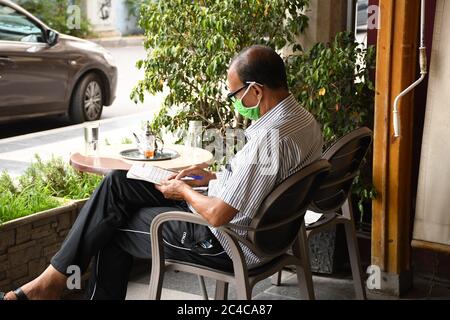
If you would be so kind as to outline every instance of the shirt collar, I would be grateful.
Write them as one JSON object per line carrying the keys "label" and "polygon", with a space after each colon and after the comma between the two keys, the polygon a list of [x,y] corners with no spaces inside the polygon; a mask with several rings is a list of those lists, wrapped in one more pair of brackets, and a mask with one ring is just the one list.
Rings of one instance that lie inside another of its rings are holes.
{"label": "shirt collar", "polygon": [[288,106],[296,105],[296,101],[294,96],[291,93],[289,96],[280,102],[280,103],[270,110],[245,130],[245,134],[248,139],[250,139],[256,135],[257,135],[259,131],[268,129],[273,124],[274,120],[278,118]]}

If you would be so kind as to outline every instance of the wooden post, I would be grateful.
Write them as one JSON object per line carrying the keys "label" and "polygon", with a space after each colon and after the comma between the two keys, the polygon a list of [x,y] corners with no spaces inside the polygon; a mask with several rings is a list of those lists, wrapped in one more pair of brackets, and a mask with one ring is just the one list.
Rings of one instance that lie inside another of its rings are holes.
{"label": "wooden post", "polygon": [[382,274],[380,291],[398,296],[410,289],[412,282],[410,263],[410,224],[412,203],[411,202],[412,152],[413,105],[413,93],[403,98],[399,104],[402,129],[402,137],[394,139],[393,134],[392,113],[395,97],[416,79],[416,63],[418,47],[418,35],[420,0],[380,0],[381,27],[378,33],[376,81],[374,158],[373,165],[374,184],[379,195],[373,203],[372,241],[372,264],[380,267]]}

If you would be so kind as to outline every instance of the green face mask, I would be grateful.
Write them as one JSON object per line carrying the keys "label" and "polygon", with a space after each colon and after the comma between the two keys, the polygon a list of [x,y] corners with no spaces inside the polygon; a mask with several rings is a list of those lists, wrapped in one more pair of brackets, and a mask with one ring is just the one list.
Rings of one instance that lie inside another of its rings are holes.
{"label": "green face mask", "polygon": [[244,106],[242,101],[245,96],[248,92],[251,86],[247,89],[247,92],[243,95],[241,99],[235,99],[233,103],[234,108],[244,117],[245,117],[251,120],[258,120],[260,117],[260,104],[262,97],[259,101],[259,102],[256,106],[248,108]]}
{"label": "green face mask", "polygon": [[260,111],[259,104],[256,106],[251,108],[247,108],[243,105],[242,100],[243,99],[236,99],[233,104],[234,107],[242,116],[247,118],[251,120],[258,120],[260,117]]}

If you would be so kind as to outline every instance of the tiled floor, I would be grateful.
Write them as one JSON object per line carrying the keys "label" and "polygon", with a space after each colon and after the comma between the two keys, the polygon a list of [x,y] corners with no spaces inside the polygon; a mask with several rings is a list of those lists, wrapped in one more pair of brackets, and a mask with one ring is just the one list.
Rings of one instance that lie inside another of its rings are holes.
{"label": "tiled floor", "polygon": [[[170,299],[177,300],[202,299],[201,290],[197,276],[191,274],[179,272],[168,272],[165,277],[163,286],[162,299]],[[148,291],[149,278],[149,274],[147,273],[132,278],[128,286],[127,299],[146,299]],[[280,299],[279,294],[267,292],[272,288],[269,278],[257,284],[253,291],[254,299]],[[214,295],[215,282],[210,279],[205,279],[205,281],[209,297],[213,297]],[[287,282],[294,275],[289,272],[283,272],[283,282]],[[229,295],[229,299],[236,299],[236,294],[233,287],[230,286]],[[285,297],[285,299],[289,299],[291,297]]]}
{"label": "tiled floor", "polygon": [[[169,272],[165,275],[163,287],[162,299],[177,300],[202,300],[201,292],[197,276],[180,272]],[[314,275],[314,286],[316,299],[321,300],[343,300],[354,299],[353,283],[350,276],[329,277]],[[278,287],[272,285],[269,278],[261,282],[255,287],[253,293],[253,299],[258,300],[277,300],[300,299],[296,275],[291,271],[283,271],[282,285]],[[450,285],[445,285],[441,283],[433,283],[428,280],[416,276],[414,283],[415,288],[403,298],[408,299],[450,299]],[[141,268],[140,272],[134,273],[131,278],[128,287],[127,300],[140,300],[147,299],[149,278],[149,271]],[[210,279],[205,279],[209,297],[214,297],[214,288],[215,282]],[[397,299],[392,297],[369,293],[368,299]],[[235,299],[236,295],[234,289],[230,285],[229,299]]]}

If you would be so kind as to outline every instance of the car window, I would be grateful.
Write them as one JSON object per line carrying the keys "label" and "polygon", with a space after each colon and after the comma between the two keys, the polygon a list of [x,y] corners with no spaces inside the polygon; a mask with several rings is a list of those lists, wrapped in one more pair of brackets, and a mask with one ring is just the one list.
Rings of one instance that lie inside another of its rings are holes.
{"label": "car window", "polygon": [[35,24],[26,17],[26,16],[7,6],[0,4],[0,40],[9,41],[32,42],[44,42],[42,30]]}

